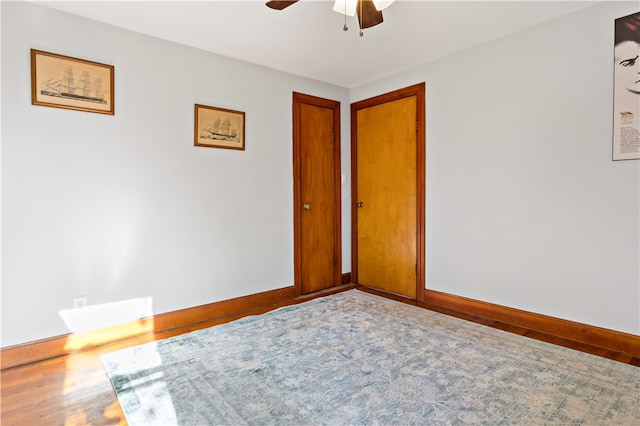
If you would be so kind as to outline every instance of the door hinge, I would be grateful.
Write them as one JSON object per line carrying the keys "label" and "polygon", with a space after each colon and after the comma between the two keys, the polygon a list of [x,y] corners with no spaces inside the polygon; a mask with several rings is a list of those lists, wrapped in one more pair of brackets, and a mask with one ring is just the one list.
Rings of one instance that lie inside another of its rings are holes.
{"label": "door hinge", "polygon": [[418,273],[418,266],[419,265],[415,264],[415,274],[417,277]]}
{"label": "door hinge", "polygon": [[416,119],[415,124],[415,130],[417,133],[418,127],[418,122]]}
{"label": "door hinge", "polygon": [[333,260],[333,264],[336,265],[337,265],[337,256],[334,256]]}

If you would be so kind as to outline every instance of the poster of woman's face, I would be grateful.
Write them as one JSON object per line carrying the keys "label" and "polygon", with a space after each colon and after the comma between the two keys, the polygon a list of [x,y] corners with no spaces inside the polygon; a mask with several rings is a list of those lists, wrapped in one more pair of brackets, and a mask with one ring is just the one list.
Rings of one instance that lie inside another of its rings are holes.
{"label": "poster of woman's face", "polygon": [[640,159],[640,16],[640,12],[615,19],[614,65],[614,123],[613,146],[613,160]]}

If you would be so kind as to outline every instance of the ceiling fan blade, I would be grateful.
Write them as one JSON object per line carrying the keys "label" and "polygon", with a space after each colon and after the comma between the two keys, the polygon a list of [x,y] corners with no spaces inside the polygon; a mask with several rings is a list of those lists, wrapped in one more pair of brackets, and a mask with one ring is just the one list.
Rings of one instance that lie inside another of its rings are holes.
{"label": "ceiling fan blade", "polygon": [[372,0],[358,0],[356,11],[359,21],[360,29],[370,28],[383,22],[383,17],[382,12],[377,10]]}
{"label": "ceiling fan blade", "polygon": [[266,2],[266,6],[276,10],[282,10],[291,5],[297,2],[299,0],[270,0]]}

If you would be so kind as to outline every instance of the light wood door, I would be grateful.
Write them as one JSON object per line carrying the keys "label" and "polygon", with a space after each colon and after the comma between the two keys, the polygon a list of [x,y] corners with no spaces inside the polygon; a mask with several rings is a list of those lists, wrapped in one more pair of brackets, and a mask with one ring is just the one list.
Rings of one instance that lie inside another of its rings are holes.
{"label": "light wood door", "polygon": [[419,97],[416,93],[405,96],[394,96],[378,98],[370,102],[365,102],[355,109],[354,149],[355,183],[353,212],[355,224],[356,279],[359,284],[414,299],[418,298],[423,279],[421,274],[425,262],[418,257],[423,255],[422,218],[424,199],[420,193],[425,185],[419,185],[419,176],[424,180],[423,152],[419,148]]}
{"label": "light wood door", "polygon": [[294,160],[294,166],[297,179],[295,203],[296,239],[298,243],[295,249],[297,257],[296,274],[301,293],[311,293],[341,284],[340,188],[339,135],[339,102],[294,93]]}

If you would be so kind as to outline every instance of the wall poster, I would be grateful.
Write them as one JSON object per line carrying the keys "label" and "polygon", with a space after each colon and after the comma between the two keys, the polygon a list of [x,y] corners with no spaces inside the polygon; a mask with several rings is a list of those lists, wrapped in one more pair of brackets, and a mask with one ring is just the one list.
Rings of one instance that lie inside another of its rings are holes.
{"label": "wall poster", "polygon": [[613,160],[640,159],[640,26],[640,12],[615,19],[614,65],[614,119],[613,142]]}

